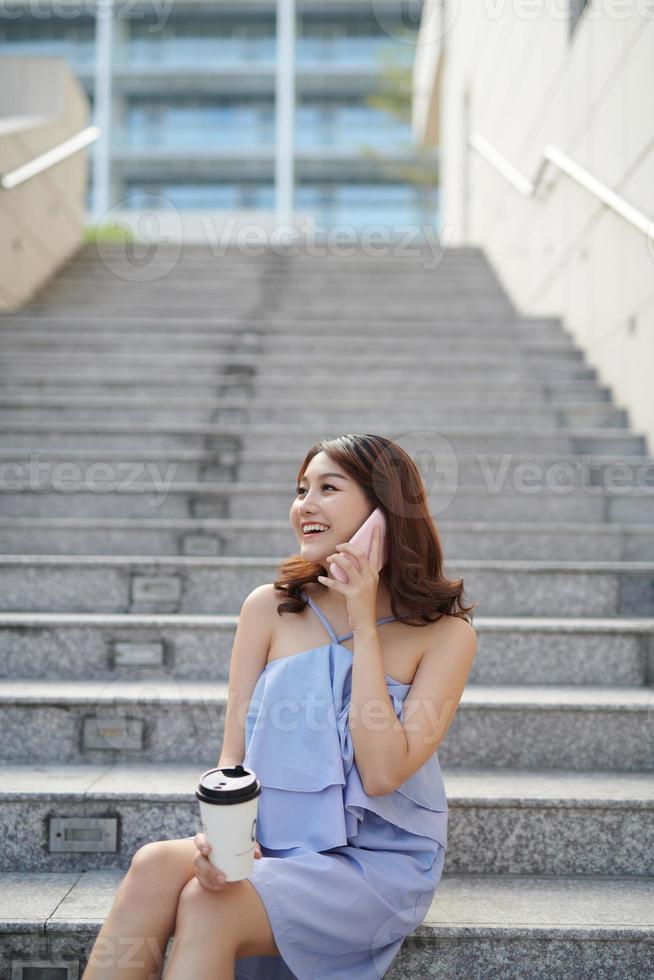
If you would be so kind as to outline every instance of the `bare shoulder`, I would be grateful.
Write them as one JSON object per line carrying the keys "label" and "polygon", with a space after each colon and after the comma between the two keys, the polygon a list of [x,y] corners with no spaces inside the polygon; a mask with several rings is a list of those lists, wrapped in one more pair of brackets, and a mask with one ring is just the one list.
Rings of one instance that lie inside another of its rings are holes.
{"label": "bare shoulder", "polygon": [[428,638],[425,645],[426,650],[436,654],[446,651],[469,657],[474,658],[477,648],[477,634],[472,624],[462,617],[445,614],[428,628]]}
{"label": "bare shoulder", "polygon": [[248,609],[252,609],[262,613],[266,611],[276,610],[277,606],[279,602],[279,598],[275,590],[273,583],[266,583],[255,588],[247,595],[243,603],[244,608],[247,604]]}
{"label": "bare shoulder", "polygon": [[260,630],[264,629],[271,634],[278,615],[276,611],[280,600],[275,590],[273,583],[266,583],[255,588],[245,597],[240,610],[239,619],[244,619],[249,623],[256,624]]}

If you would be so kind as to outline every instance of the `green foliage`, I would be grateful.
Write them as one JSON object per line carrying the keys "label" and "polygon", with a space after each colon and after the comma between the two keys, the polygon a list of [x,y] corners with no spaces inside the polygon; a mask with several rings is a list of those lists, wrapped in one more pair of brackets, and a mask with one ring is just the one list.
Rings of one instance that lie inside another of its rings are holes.
{"label": "green foliage", "polygon": [[88,242],[124,243],[128,241],[134,241],[132,230],[124,225],[117,227],[111,224],[103,225],[87,225],[84,229],[84,240]]}
{"label": "green foliage", "polygon": [[[428,213],[433,213],[435,206],[435,192],[439,183],[438,152],[433,148],[423,147],[413,141],[406,146],[413,149],[412,158],[404,161],[392,161],[371,147],[362,150],[362,155],[366,158],[375,161],[380,172],[388,178],[415,185],[421,189],[424,207]],[[385,112],[410,125],[412,116],[412,63],[408,64],[385,51],[380,58],[379,85],[378,90],[364,99],[367,105],[380,111]]]}

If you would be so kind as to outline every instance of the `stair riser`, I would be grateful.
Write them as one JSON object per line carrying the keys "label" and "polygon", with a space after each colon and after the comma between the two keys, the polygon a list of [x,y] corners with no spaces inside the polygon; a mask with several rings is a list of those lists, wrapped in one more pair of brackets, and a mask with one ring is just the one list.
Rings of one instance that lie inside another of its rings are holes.
{"label": "stair riser", "polygon": [[[618,977],[622,980],[641,980],[651,974],[654,966],[651,935],[642,938],[624,937],[614,933],[596,938],[575,935],[558,938],[538,934],[529,936],[509,930],[503,935],[478,935],[450,937],[438,934],[423,924],[405,940],[396,958],[385,975],[389,980],[413,980],[417,977],[429,977],[438,980],[478,980],[489,977],[500,977],[504,980],[550,980],[554,977],[573,977],[578,980]],[[9,978],[12,964],[43,962],[69,962],[78,971],[62,980],[80,980],[98,932],[104,919],[81,918],[68,928],[48,921],[46,936],[39,935],[44,926],[38,920],[18,931],[5,933],[0,940],[0,970]],[[119,946],[115,955],[132,961],[138,958],[138,952],[127,943]],[[174,946],[171,938],[164,960],[164,971]],[[43,972],[43,980],[47,980],[56,974]],[[40,980],[38,973],[34,972],[30,976]],[[111,904],[108,898],[105,916]]]}
{"label": "stair riser", "polygon": [[[301,459],[300,454],[321,438],[341,434],[341,428],[311,430],[292,433],[274,428],[268,433],[229,432],[230,426],[223,424],[214,428],[218,435],[193,430],[186,432],[129,429],[127,424],[112,431],[95,430],[89,426],[79,429],[70,422],[45,424],[33,423],[0,423],[0,443],[4,449],[80,449],[86,447],[91,451],[139,451],[145,454],[161,450],[174,456],[176,451],[212,452],[222,448],[256,454],[277,452],[286,455],[298,453],[293,474]],[[447,439],[456,455],[485,454],[525,454],[533,451],[535,439],[542,454],[632,455],[643,454],[647,452],[644,436],[630,434],[610,435],[600,432],[586,435],[579,432],[512,433],[488,431],[467,434],[443,432],[440,426],[431,424],[428,431],[435,437]],[[385,429],[384,436],[401,441],[407,431],[412,435],[414,426],[399,432],[395,423],[392,430]]]}
{"label": "stair riser", "polygon": [[[260,384],[256,382],[250,387],[248,382],[231,381],[228,375],[214,378],[202,374],[186,376],[186,382],[178,375],[124,374],[124,379],[114,373],[111,377],[95,372],[80,377],[78,373],[66,374],[63,370],[55,373],[46,369],[40,374],[28,370],[12,373],[11,378],[2,388],[4,398],[39,404],[39,399],[55,397],[73,402],[79,399],[108,398],[123,395],[132,400],[137,397],[149,401],[168,400],[171,405],[178,401],[192,406],[195,401],[208,400],[217,406],[227,402],[255,409],[288,400],[288,388],[282,384]],[[593,382],[565,382],[549,389],[546,382],[539,385],[521,380],[510,384],[470,380],[465,389],[466,401],[486,400],[512,404],[528,403],[534,408],[541,407],[553,410],[552,397],[571,402],[608,407],[609,398],[606,389]],[[406,401],[407,406],[416,409],[445,405],[462,394],[460,382],[454,385],[441,381],[436,385],[433,381],[412,385],[410,400],[406,399],[406,386],[391,381],[383,386],[386,394],[395,396],[397,402]],[[368,378],[355,383],[359,404],[378,401],[379,383]],[[314,385],[294,384],[295,399],[301,397],[307,407],[317,407],[321,400]]]}
{"label": "stair riser", "polygon": [[[16,555],[87,555],[233,557],[262,557],[291,555],[297,550],[295,538],[289,528],[264,530],[231,528],[215,518],[218,527],[211,527],[211,520],[192,519],[197,528],[184,523],[184,519],[157,520],[147,519],[120,529],[98,518],[87,528],[70,525],[59,528],[35,524],[32,518],[7,519],[0,518],[0,553]],[[616,534],[589,523],[587,531],[576,527],[558,529],[546,524],[527,525],[527,529],[478,528],[454,529],[438,517],[437,522],[445,554],[462,559],[507,559],[581,561],[654,561],[654,528],[638,524]]]}
{"label": "stair riser", "polygon": [[642,980],[654,969],[654,955],[650,937],[642,940],[568,937],[559,939],[545,938],[538,935],[513,935],[510,929],[505,936],[490,935],[479,939],[462,936],[454,939],[440,935],[436,938],[422,932],[422,925],[404,943],[398,956],[384,976],[386,980],[413,980],[417,977],[428,977],[432,980],[479,980],[494,977],[504,980],[551,980],[555,978],[574,978],[578,980],[604,980],[619,976],[621,980]]}
{"label": "stair riser", "polygon": [[[358,429],[371,426],[383,432],[388,426],[423,427],[438,426],[505,429],[548,430],[555,432],[563,427],[584,429],[627,428],[628,418],[624,410],[601,406],[578,407],[568,410],[542,407],[525,409],[518,405],[512,410],[496,410],[490,415],[482,408],[457,407],[456,403],[441,408],[437,405],[408,407],[386,415],[375,409],[303,408],[302,417],[305,424]],[[293,413],[293,408],[271,404],[268,408],[240,405],[221,407],[183,405],[157,408],[121,404],[117,397],[113,405],[51,405],[44,407],[15,404],[0,404],[0,423],[7,425],[14,421],[47,422],[69,421],[123,425],[128,424],[168,427],[178,424],[203,425],[237,422],[244,424],[284,423]]]}
{"label": "stair riser", "polygon": [[[69,329],[54,328],[46,331],[0,330],[3,350],[8,353],[31,353],[35,350],[53,352],[73,350],[101,353],[105,351],[138,353],[143,347],[170,354],[182,351],[201,354],[232,350],[234,346],[245,347],[264,358],[284,352],[296,356],[307,344],[306,334],[292,335],[266,332],[199,333],[187,328],[174,335],[168,331],[136,330],[127,335],[118,331]],[[430,352],[436,344],[440,354],[473,353],[514,355],[520,353],[571,354],[578,360],[579,354],[572,339],[560,333],[544,337],[513,332],[502,335],[478,332],[461,337],[454,333],[434,330],[429,338],[407,332],[407,336],[383,338],[373,335],[357,334],[356,324],[348,337],[334,338],[326,323],[323,330],[314,330],[311,345],[311,355],[316,356],[369,355],[372,349],[376,355],[384,354],[404,357],[411,352],[417,357]]]}
{"label": "stair riser", "polygon": [[[521,371],[523,380],[533,370],[537,378],[556,373],[563,378],[589,377],[580,352],[573,350],[563,353],[509,351],[505,353],[479,352],[462,353],[457,349],[435,353],[406,352],[402,354],[368,352],[363,354],[323,355],[312,361],[308,355],[253,352],[248,344],[229,353],[212,352],[162,351],[153,352],[132,350],[102,352],[103,362],[112,369],[173,370],[177,367],[190,371],[211,367],[224,371],[232,364],[246,365],[251,373],[265,381],[268,373],[277,374],[285,370],[290,374],[307,378],[307,371],[321,381],[337,372],[343,379],[361,373],[361,359],[370,372],[392,372],[396,378],[427,380],[439,373],[458,373],[485,370],[489,372]],[[69,349],[45,354],[26,351],[2,352],[5,369],[24,371],[70,368],[97,370],[99,352]],[[471,358],[475,364],[466,364]]]}
{"label": "stair riser", "polygon": [[411,344],[422,345],[435,339],[460,338],[470,343],[486,340],[514,340],[547,344],[551,342],[575,342],[557,321],[523,320],[510,316],[479,317],[462,320],[460,316],[450,317],[432,309],[424,319],[417,316],[388,317],[381,312],[372,322],[364,323],[359,315],[349,317],[346,310],[336,320],[332,317],[280,315],[269,311],[263,320],[260,313],[235,317],[215,312],[206,318],[170,315],[156,318],[135,313],[133,309],[118,319],[108,314],[100,316],[91,311],[86,315],[54,314],[50,311],[37,313],[0,314],[0,337],[31,340],[34,335],[61,336],[80,334],[89,337],[110,336],[117,339],[131,338],[138,334],[161,337],[163,343],[171,339],[175,344],[179,335],[207,339],[212,342],[234,342],[282,339],[319,339],[328,332],[329,337],[339,341],[374,340],[375,345],[394,345],[400,333]]}
{"label": "stair riser", "polygon": [[[83,679],[120,677],[127,664],[136,662],[165,669],[167,675],[178,680],[211,678],[227,681],[235,627],[178,628],[158,625],[154,620],[152,626],[65,626],[56,624],[24,626],[0,625],[0,677]],[[478,651],[469,675],[468,684],[551,685],[643,686],[654,674],[654,626],[651,633],[609,632],[584,633],[529,630],[487,631],[477,623]]]}
{"label": "stair riser", "polygon": [[[499,807],[491,804],[468,808],[451,802],[445,873],[495,874],[618,875],[645,876],[654,874],[654,813],[651,808],[583,807]],[[0,860],[0,871],[35,871],[45,873],[127,868],[136,849],[152,841],[192,837],[202,829],[198,805],[191,791],[187,799],[176,799],[174,803],[156,799],[131,801],[110,796],[105,800],[83,800],[81,796],[67,800],[10,800],[0,797],[0,817],[4,826],[21,827],[21,842],[4,848]],[[57,828],[50,821],[63,818],[95,818],[112,822],[101,825],[116,835],[105,851],[84,850],[66,853],[51,849],[50,836]],[[27,850],[22,841],[31,841]]]}
{"label": "stair riser", "polygon": [[[52,479],[58,477],[60,464],[64,464],[68,473],[81,478],[90,467],[101,463],[110,475],[126,475],[143,485],[168,478],[172,482],[234,482],[286,486],[291,473],[297,472],[297,456],[282,457],[263,454],[252,457],[236,452],[180,450],[172,456],[161,450],[150,453],[136,450],[127,455],[111,448],[95,451],[72,447],[60,450],[54,447],[38,452],[27,449],[4,450],[2,459],[4,480],[7,485],[12,474],[16,479],[29,476],[31,462],[36,455],[40,466],[47,465],[50,469],[42,471]],[[628,496],[633,488],[654,494],[654,458],[633,455],[606,459],[596,455],[590,460],[574,455],[545,456],[532,453],[494,455],[480,452],[477,456],[457,456],[455,473],[450,474],[449,483],[456,477],[458,487],[481,487],[496,490],[521,490],[534,484],[553,488],[602,487],[610,491],[612,496],[619,496],[616,490],[623,489]],[[437,472],[447,473],[453,459],[436,446],[430,457],[434,477],[426,482],[430,488]]]}
{"label": "stair riser", "polygon": [[[216,518],[284,520],[285,503],[290,508],[294,494],[264,496],[244,491],[239,495],[216,492],[189,493],[168,485],[164,479],[158,487],[151,486],[143,492],[108,492],[131,482],[126,477],[110,479],[104,475],[88,480],[99,488],[92,493],[74,488],[81,478],[59,480],[52,476],[62,488],[54,491],[24,490],[20,493],[4,493],[0,498],[0,516],[5,517],[77,518],[156,519]],[[599,523],[606,520],[641,524],[654,523],[654,493],[641,496],[611,497],[605,494],[590,496],[581,488],[572,495],[557,497],[546,491],[526,496],[506,493],[502,496],[485,496],[482,491],[467,493],[461,490],[457,492],[435,491],[428,496],[431,509],[439,521],[517,521],[548,524],[553,521],[571,523]],[[292,550],[299,550],[297,543],[291,543]]]}
{"label": "stair riser", "polygon": [[[73,695],[64,702],[23,705],[13,703],[0,706],[0,721],[3,733],[3,761],[7,763],[43,763],[182,762],[198,761],[203,746],[205,764],[200,760],[201,771],[215,765],[223,736],[224,702],[208,695],[202,703],[156,699],[156,680],[143,679],[143,698],[112,698],[104,705],[75,702]],[[652,736],[652,713],[645,708],[617,709],[597,707],[590,708],[494,707],[462,703],[438,753],[442,766],[537,768],[555,767],[563,770],[581,771],[595,768],[622,772],[654,770],[654,740]],[[87,748],[87,731],[109,723],[112,734],[98,736],[103,748]],[[297,706],[283,709],[287,718],[301,715],[302,705],[299,698]],[[129,748],[114,747],[128,744]]]}
{"label": "stair riser", "polygon": [[[274,580],[279,564],[262,562],[242,565],[234,559],[213,559],[218,565],[203,564],[201,559],[191,565],[168,562],[156,568],[148,561],[103,564],[102,560],[76,563],[12,562],[8,559],[0,565],[0,609],[30,611],[146,612],[231,613],[240,607],[244,596],[262,583]],[[654,616],[653,572],[647,568],[641,571],[504,569],[500,566],[482,569],[473,566],[463,569],[467,602],[479,602],[476,615],[573,616]],[[453,578],[460,577],[461,569],[451,565],[447,574]]]}

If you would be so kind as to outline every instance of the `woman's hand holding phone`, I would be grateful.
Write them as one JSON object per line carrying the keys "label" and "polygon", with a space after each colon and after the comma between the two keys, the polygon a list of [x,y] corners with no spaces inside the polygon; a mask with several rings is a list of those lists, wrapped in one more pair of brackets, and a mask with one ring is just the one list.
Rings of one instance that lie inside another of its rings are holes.
{"label": "woman's hand holding phone", "polygon": [[384,563],[384,554],[382,548],[384,541],[383,527],[374,512],[368,519],[370,526],[364,533],[371,536],[370,549],[360,542],[355,543],[358,533],[364,531],[365,523],[349,542],[337,545],[335,554],[327,556],[326,561],[331,562],[345,574],[347,581],[337,581],[327,576],[318,576],[318,580],[327,587],[346,596],[348,616],[352,631],[376,625],[376,603],[379,575],[379,571]]}
{"label": "woman's hand holding phone", "polygon": [[[381,571],[385,562],[385,550],[387,526],[385,516],[380,507],[376,507],[373,511],[351,538],[349,542],[352,546],[361,546],[370,560],[373,532],[375,527],[379,527],[381,534],[381,541],[376,564],[377,572]],[[333,577],[345,584],[348,580],[347,572],[333,561],[330,566],[330,571]]]}

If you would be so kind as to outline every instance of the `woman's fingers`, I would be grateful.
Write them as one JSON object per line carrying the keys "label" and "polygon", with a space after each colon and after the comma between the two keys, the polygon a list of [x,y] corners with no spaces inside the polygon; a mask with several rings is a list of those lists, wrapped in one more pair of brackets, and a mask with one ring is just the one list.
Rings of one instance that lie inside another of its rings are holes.
{"label": "woman's fingers", "polygon": [[226,887],[230,883],[226,881],[224,873],[212,865],[208,858],[201,854],[196,858],[194,863],[197,871],[197,876],[203,886],[209,890],[219,891]]}
{"label": "woman's fingers", "polygon": [[209,861],[208,857],[211,847],[203,832],[199,832],[194,839],[199,853],[194,862],[197,872],[198,879],[204,888],[214,891],[220,891],[231,883],[226,882],[224,873],[218,869]]}
{"label": "woman's fingers", "polygon": [[[197,876],[203,886],[210,890],[219,891],[231,883],[226,881],[224,873],[220,869],[216,869],[209,859],[211,847],[203,832],[199,832],[193,840],[199,853],[194,862],[197,871]],[[259,860],[262,856],[260,844],[255,840],[254,855]]]}
{"label": "woman's fingers", "polygon": [[208,841],[205,834],[201,831],[195,835],[194,840],[196,847],[204,853],[211,850],[211,846]]}

